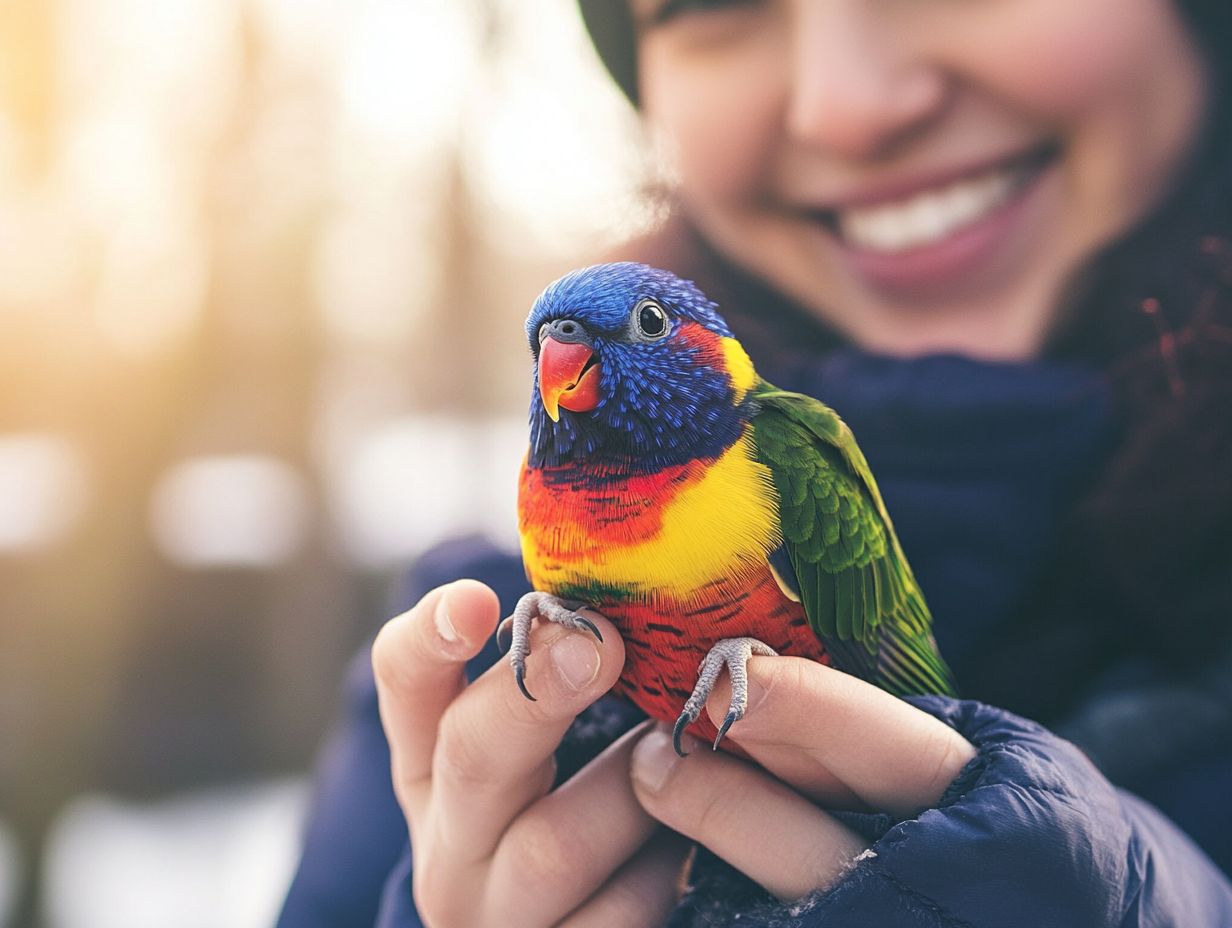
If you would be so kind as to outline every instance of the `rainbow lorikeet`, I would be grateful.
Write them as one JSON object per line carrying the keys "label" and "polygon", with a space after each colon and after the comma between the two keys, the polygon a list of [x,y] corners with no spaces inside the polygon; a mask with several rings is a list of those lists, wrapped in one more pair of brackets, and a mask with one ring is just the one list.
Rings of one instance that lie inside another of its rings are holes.
{"label": "rainbow lorikeet", "polygon": [[[746,663],[751,654],[791,653],[830,664],[900,695],[953,692],[951,674],[935,647],[928,608],[904,556],[872,474],[850,431],[835,412],[813,398],[779,389],[762,380],[712,302],[692,283],[646,265],[617,262],[574,271],[546,287],[525,323],[536,370],[530,414],[530,447],[520,476],[519,519],[524,565],[535,592],[523,598],[502,630],[520,688],[531,699],[524,682],[529,630],[534,616],[599,633],[579,609],[589,605],[611,619],[624,637],[628,657],[617,688],[655,719],[676,720],[675,742],[690,723],[718,743],[747,704]],[[733,689],[729,712],[717,732],[702,709],[722,667],[728,666]]]}

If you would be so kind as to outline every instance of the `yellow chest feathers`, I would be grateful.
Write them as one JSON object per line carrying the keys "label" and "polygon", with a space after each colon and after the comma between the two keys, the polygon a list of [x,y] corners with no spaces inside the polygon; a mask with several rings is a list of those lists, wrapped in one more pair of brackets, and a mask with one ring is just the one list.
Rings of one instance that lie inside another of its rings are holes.
{"label": "yellow chest feathers", "polygon": [[752,575],[765,569],[767,556],[781,541],[777,496],[769,469],[754,459],[751,435],[747,432],[715,461],[692,462],[651,476],[593,484],[580,476],[572,483],[566,474],[523,470],[519,503],[523,556],[533,585],[543,591],[596,586],[644,599],[655,591],[679,599],[718,579]]}

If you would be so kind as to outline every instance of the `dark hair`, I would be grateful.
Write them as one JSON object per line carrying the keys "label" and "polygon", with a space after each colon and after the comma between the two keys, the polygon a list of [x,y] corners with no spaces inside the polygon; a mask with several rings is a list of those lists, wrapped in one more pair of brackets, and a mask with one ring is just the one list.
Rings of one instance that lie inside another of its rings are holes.
{"label": "dark hair", "polygon": [[[1048,349],[1052,355],[1098,364],[1106,371],[1120,426],[1115,446],[1075,510],[1048,589],[1026,621],[1051,623],[1054,630],[1083,623],[1104,624],[1091,647],[1107,649],[1106,662],[1128,650],[1182,674],[1222,654],[1232,640],[1232,451],[1232,95],[1232,5],[1225,0],[1177,0],[1204,56],[1211,75],[1210,104],[1203,136],[1180,183],[1160,207],[1094,260],[1074,287],[1068,315]],[[1000,653],[1018,652],[1002,666],[988,666],[988,685],[1007,684],[1030,663],[1032,629],[1024,626],[1017,640],[1006,642]],[[1030,714],[1047,718],[1069,694],[1054,693]]]}
{"label": "dark hair", "polygon": [[584,23],[599,57],[612,77],[634,106],[639,104],[636,32],[628,6],[628,0],[579,0],[579,7]]}
{"label": "dark hair", "polygon": [[1176,0],[1179,9],[1189,25],[1192,33],[1205,51],[1207,60],[1217,72],[1221,72],[1219,81],[1221,90],[1228,88],[1228,77],[1232,72],[1232,63],[1229,59],[1229,53],[1232,49],[1232,6],[1222,0]]}

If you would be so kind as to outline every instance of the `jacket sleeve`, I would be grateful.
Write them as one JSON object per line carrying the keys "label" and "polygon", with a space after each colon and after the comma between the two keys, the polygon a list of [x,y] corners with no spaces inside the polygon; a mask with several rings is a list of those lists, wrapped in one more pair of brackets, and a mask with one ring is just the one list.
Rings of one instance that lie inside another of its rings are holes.
{"label": "jacket sleeve", "polygon": [[709,856],[699,859],[693,887],[672,920],[672,928],[727,923],[739,912],[741,923],[755,928],[877,926],[888,928],[924,926],[1049,926],[1053,928],[1232,924],[1232,887],[1196,846],[1154,808],[1111,785],[1076,748],[1034,724],[982,704],[922,696],[911,701],[964,734],[979,751],[934,808],[909,821],[890,823],[864,816],[876,840],[837,886],[789,905],[774,902],[725,865]]}
{"label": "jacket sleeve", "polygon": [[1232,777],[1232,648],[1214,652],[1202,666],[1183,674],[1162,668],[1143,659],[1122,661],[1089,687],[1087,697],[1052,727],[1054,731],[1081,747],[1109,779],[1148,800],[1188,833],[1223,870],[1232,874],[1232,802],[1226,801]]}
{"label": "jacket sleeve", "polygon": [[319,753],[300,860],[277,924],[281,928],[336,928],[373,925],[384,882],[407,845],[407,829],[392,790],[388,745],[380,722],[368,647],[354,659],[344,692],[344,711]]}

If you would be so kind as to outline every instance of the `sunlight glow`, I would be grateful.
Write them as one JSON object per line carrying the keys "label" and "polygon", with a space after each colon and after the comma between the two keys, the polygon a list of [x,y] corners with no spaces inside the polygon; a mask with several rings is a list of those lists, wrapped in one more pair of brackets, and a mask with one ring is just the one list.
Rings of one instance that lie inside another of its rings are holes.
{"label": "sunlight glow", "polygon": [[581,247],[599,248],[650,227],[659,217],[639,189],[654,174],[632,109],[597,66],[571,0],[539,0],[544,16],[526,16],[524,0],[500,0],[503,54],[488,69],[485,93],[475,95],[471,140],[465,152],[472,175],[501,239],[501,245],[515,251],[576,252]]}
{"label": "sunlight glow", "polygon": [[411,158],[447,138],[457,123],[473,72],[477,51],[476,24],[468,14],[469,4],[460,2],[408,2],[404,0],[367,0],[361,3],[355,20],[344,41],[338,86],[347,144],[379,145],[384,157]]}
{"label": "sunlight glow", "polygon": [[407,338],[420,320],[437,279],[428,256],[421,250],[425,231],[411,226],[405,213],[379,209],[365,213],[358,210],[340,217],[328,227],[318,243],[313,280],[322,319],[333,337],[378,347]]}
{"label": "sunlight glow", "polygon": [[139,355],[151,353],[191,334],[199,320],[205,303],[208,251],[192,227],[179,224],[160,226],[141,224],[118,230],[105,244],[96,294],[95,320],[102,334],[118,349],[127,354]]}

